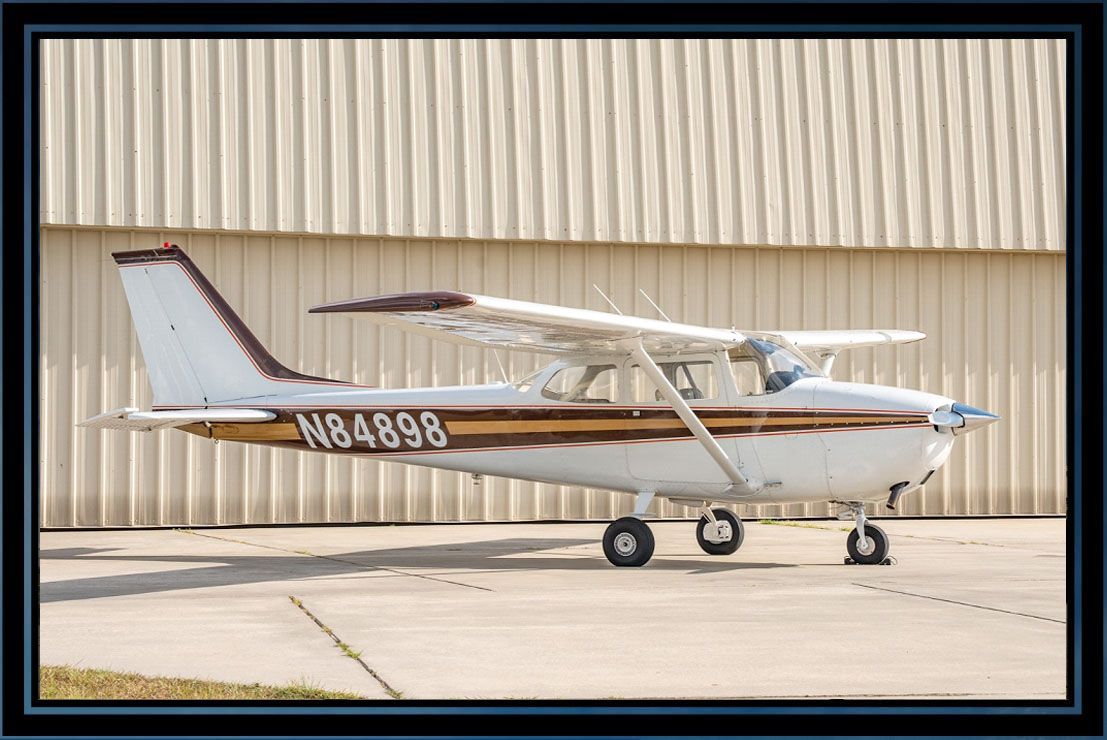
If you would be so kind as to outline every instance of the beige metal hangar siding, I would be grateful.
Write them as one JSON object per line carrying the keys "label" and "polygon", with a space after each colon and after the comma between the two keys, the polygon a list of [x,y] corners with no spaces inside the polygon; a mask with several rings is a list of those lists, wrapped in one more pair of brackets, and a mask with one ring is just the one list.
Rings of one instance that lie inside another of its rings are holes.
{"label": "beige metal hangar siding", "polygon": [[796,41],[752,40],[460,40],[310,41],[64,40],[43,45],[43,219],[46,223],[277,232],[503,239],[736,244],[948,247],[1064,250],[1064,46],[1062,41],[912,40]]}
{"label": "beige metal hangar siding", "polygon": [[[905,385],[948,394],[1001,413],[1006,422],[965,438],[946,468],[902,507],[907,514],[1064,512],[1064,45],[1049,41],[139,41],[46,41],[42,58],[42,523],[46,526],[314,521],[610,518],[630,507],[629,496],[488,478],[479,488],[466,476],[389,464],[212,443],[179,433],[114,434],[77,429],[72,424],[104,409],[150,402],[144,368],[109,251],[171,240],[184,244],[277,357],[302,370],[386,386],[491,381],[499,375],[489,355],[347,320],[305,315],[314,301],[407,289],[447,287],[604,309],[587,286],[596,281],[623,305],[651,314],[634,290],[643,286],[677,321],[770,328],[904,327],[930,334],[920,345],[845,353],[835,369],[837,378]],[[825,506],[745,509],[751,516],[825,514]],[[516,353],[510,370],[525,373],[538,359]],[[665,516],[689,513],[660,502]]]}

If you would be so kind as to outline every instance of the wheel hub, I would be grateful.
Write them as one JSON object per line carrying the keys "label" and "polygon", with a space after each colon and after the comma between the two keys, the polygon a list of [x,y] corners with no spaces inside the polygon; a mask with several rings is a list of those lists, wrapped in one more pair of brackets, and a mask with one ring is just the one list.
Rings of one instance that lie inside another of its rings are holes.
{"label": "wheel hub", "polygon": [[628,557],[636,551],[637,547],[637,541],[635,537],[629,533],[624,532],[617,535],[614,540],[614,550],[621,556]]}
{"label": "wheel hub", "polygon": [[859,537],[856,547],[859,553],[863,555],[871,555],[875,550],[875,540],[872,538],[867,536]]}
{"label": "wheel hub", "polygon": [[713,525],[709,522],[704,529],[704,538],[712,544],[720,544],[728,542],[733,538],[733,531],[729,522],[722,520],[717,522]]}

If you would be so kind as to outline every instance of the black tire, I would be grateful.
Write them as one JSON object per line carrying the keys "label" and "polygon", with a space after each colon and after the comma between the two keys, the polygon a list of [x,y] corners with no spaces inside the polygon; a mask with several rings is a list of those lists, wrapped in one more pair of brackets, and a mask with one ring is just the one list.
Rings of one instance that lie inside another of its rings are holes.
{"label": "black tire", "polygon": [[732,534],[731,540],[719,543],[712,543],[705,539],[704,532],[709,520],[705,517],[701,517],[697,524],[696,533],[696,538],[699,545],[704,552],[711,555],[728,555],[734,553],[742,544],[744,537],[744,527],[741,520],[731,511],[721,508],[713,508],[712,511],[717,520],[729,523]]}
{"label": "black tire", "polygon": [[851,531],[847,539],[847,550],[851,559],[860,564],[872,565],[881,563],[888,557],[890,546],[888,536],[881,528],[867,521],[865,527],[866,537],[875,540],[875,546],[872,552],[866,555],[859,552],[858,548],[859,536],[856,528]]}
{"label": "black tire", "polygon": [[603,537],[603,548],[605,556],[614,565],[620,567],[638,567],[648,562],[654,553],[655,542],[652,532],[645,523],[634,517],[623,517],[609,525]]}

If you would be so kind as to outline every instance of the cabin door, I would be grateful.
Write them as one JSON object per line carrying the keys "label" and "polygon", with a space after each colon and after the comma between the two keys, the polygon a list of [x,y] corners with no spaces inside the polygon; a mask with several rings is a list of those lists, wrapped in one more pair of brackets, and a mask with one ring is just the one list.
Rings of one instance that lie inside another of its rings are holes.
{"label": "cabin door", "polygon": [[[636,435],[645,438],[626,445],[629,473],[645,485],[660,484],[660,488],[672,492],[675,485],[687,484],[691,487],[710,485],[728,486],[731,482],[700,442],[694,437],[636,362],[631,358],[624,365],[624,403],[633,407],[632,422],[644,432]],[[760,467],[752,447],[732,435],[725,435],[719,423],[733,414],[732,397],[733,382],[724,374],[729,372],[715,355],[707,353],[701,355],[659,356],[654,358],[660,369],[702,420],[730,459],[751,475],[760,475]]]}

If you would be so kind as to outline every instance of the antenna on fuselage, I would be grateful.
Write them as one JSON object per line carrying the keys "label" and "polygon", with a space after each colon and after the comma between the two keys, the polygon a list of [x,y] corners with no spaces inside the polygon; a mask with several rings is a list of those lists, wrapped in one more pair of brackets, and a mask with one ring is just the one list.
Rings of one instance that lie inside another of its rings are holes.
{"label": "antenna on fuselage", "polygon": [[592,286],[604,299],[614,310],[614,311],[620,315],[624,315],[623,314],[616,305],[594,282]]}
{"label": "antenna on fuselage", "polygon": [[655,303],[652,299],[643,289],[640,288],[638,289],[641,294],[655,309],[667,322],[672,322],[671,318],[666,315],[659,305]]}

